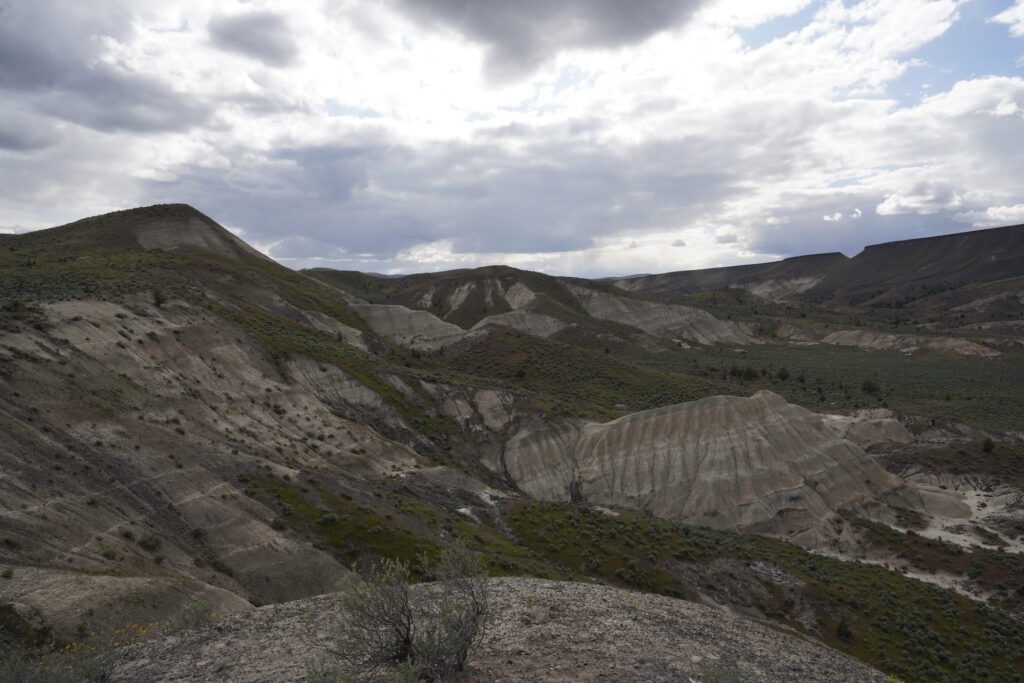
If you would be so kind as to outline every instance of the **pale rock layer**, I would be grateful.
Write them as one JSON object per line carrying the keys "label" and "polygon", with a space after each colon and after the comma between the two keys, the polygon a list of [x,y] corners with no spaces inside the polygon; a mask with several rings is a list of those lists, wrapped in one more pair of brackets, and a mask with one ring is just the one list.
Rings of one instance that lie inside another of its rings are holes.
{"label": "pale rock layer", "polygon": [[818,416],[765,390],[749,398],[722,396],[631,414],[606,424],[561,421],[546,429],[523,429],[511,438],[504,453],[504,471],[524,492],[541,499],[560,501],[575,500],[638,509],[670,520],[786,536],[805,534],[812,539],[828,534],[822,523],[842,509],[872,506],[902,486],[899,480],[879,467],[858,445],[842,438]]}

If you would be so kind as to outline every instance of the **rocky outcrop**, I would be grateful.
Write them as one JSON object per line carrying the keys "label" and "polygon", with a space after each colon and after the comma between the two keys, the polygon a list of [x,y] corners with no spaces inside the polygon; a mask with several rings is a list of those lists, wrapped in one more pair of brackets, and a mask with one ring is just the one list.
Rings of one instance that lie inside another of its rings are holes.
{"label": "rocky outcrop", "polygon": [[489,326],[499,326],[508,327],[529,334],[544,338],[550,337],[569,327],[569,323],[547,315],[521,310],[489,316],[481,320],[474,326],[472,330],[482,330]]}
{"label": "rocky outcrop", "polygon": [[897,350],[906,353],[911,353],[924,349],[975,356],[990,357],[1000,356],[999,351],[970,340],[955,337],[896,334],[866,330],[837,330],[829,331],[784,323],[778,325],[774,331],[774,336],[800,344],[822,343],[839,346],[849,346],[869,350]]}
{"label": "rocky outcrop", "polygon": [[134,210],[140,217],[140,221],[130,228],[129,232],[143,249],[172,251],[184,249],[193,249],[233,259],[272,263],[272,260],[211,219],[192,208],[184,205],[168,205],[164,207],[150,207],[150,210],[163,208],[168,215],[161,218],[154,217],[142,218],[147,209]]}
{"label": "rocky outcrop", "polygon": [[844,346],[854,346],[870,350],[898,350],[910,352],[923,348],[969,355],[988,357],[999,356],[1000,352],[972,341],[949,337],[931,337],[912,335],[900,335],[860,330],[844,330],[827,333],[822,339],[823,343]]}
{"label": "rocky outcrop", "polygon": [[742,287],[753,294],[777,302],[783,302],[794,298],[799,294],[819,284],[825,278],[824,274],[818,274],[811,276],[791,278],[768,279],[757,282],[745,283]]}
{"label": "rocky outcrop", "polygon": [[899,480],[879,467],[858,445],[842,438],[818,416],[765,390],[749,398],[721,396],[629,415],[605,424],[564,421],[546,428],[521,430],[509,441],[504,454],[504,469],[524,492],[541,499],[559,501],[574,499],[647,511],[659,517],[723,529],[737,529],[798,538],[812,543],[830,533],[823,523],[842,508],[868,508],[902,487]]}
{"label": "rocky outcrop", "polygon": [[594,289],[573,284],[567,284],[590,316],[632,326],[654,336],[669,339],[679,339],[705,344],[724,343],[745,344],[754,343],[755,338],[741,325],[719,320],[710,314],[695,308],[673,304],[667,304],[618,296]]}
{"label": "rocky outcrop", "polygon": [[353,304],[352,308],[377,334],[391,342],[405,347],[423,350],[435,350],[459,341],[466,334],[463,329],[453,324],[441,320],[427,311],[414,310],[399,305]]}
{"label": "rocky outcrop", "polygon": [[909,443],[915,439],[893,411],[881,408],[879,409],[862,409],[847,415],[826,414],[821,416],[827,426],[836,432],[839,437],[850,441],[865,449],[881,444],[898,443]]}
{"label": "rocky outcrop", "polygon": [[[479,648],[472,653],[459,680],[471,682],[512,681],[627,680],[631,681],[746,680],[840,682],[883,680],[884,675],[845,654],[760,623],[710,607],[656,595],[595,585],[519,578],[501,578],[488,581],[492,617]],[[305,680],[307,661],[335,643],[324,625],[339,617],[337,604],[327,595],[231,615],[206,628],[170,634],[130,645],[119,651],[111,681],[171,680],[228,680],[241,682]]]}

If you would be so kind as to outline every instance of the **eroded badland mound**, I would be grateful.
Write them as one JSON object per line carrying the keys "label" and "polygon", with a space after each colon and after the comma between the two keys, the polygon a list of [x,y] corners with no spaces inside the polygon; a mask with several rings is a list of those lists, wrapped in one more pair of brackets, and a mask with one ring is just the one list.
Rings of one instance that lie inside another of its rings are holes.
{"label": "eroded badland mound", "polygon": [[713,527],[773,534],[815,544],[836,535],[832,522],[840,510],[867,512],[871,508],[885,509],[884,500],[906,508],[924,508],[918,496],[869,457],[857,445],[838,436],[820,417],[764,390],[749,398],[721,396],[629,415],[606,424],[568,423],[549,431],[544,428],[523,430],[512,437],[502,457],[503,467],[524,492],[543,500],[566,501],[574,500],[642,510],[662,518]]}
{"label": "eroded badland mound", "polygon": [[[65,643],[89,631],[281,604],[226,621],[221,630],[140,644],[119,676],[151,678],[202,661],[198,676],[220,677],[217,653],[240,647],[281,653],[281,667],[299,667],[298,652],[284,634],[269,643],[243,630],[304,608],[284,603],[334,591],[351,567],[385,556],[410,560],[457,542],[485,560],[490,573],[595,582],[673,597],[637,596],[653,616],[639,620],[610,588],[499,583],[507,607],[476,665],[480,676],[560,677],[559,651],[592,676],[658,678],[657,669],[690,675],[726,662],[728,672],[823,680],[847,670],[838,655],[784,638],[749,620],[782,626],[912,680],[972,674],[983,651],[994,677],[1020,667],[1024,629],[1018,621],[1024,512],[1017,414],[1021,367],[1012,337],[965,339],[994,353],[969,355],[921,342],[912,357],[886,348],[857,350],[823,339],[833,325],[879,336],[879,318],[860,325],[840,309],[771,308],[768,300],[719,296],[672,302],[595,282],[496,268],[397,278],[322,270],[299,274],[272,262],[194,208],[174,204],[120,212],[34,233],[0,238],[0,640]],[[984,423],[970,427],[947,413],[975,409]],[[866,562],[857,564],[812,553],[793,543]],[[905,571],[961,592],[910,580]],[[836,636],[840,620],[852,630],[852,639]],[[912,638],[926,625],[938,640]],[[704,604],[721,618],[676,599]],[[940,337],[923,328],[913,339]]]}

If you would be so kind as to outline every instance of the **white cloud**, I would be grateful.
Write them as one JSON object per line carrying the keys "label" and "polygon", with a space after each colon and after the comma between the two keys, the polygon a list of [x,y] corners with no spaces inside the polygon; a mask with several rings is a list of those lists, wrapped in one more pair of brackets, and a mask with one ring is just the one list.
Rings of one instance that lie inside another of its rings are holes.
{"label": "white cloud", "polygon": [[1024,36],[1024,0],[1016,0],[1016,3],[990,20],[994,22],[1003,23],[1008,25],[1010,34],[1015,37],[1020,37]]}
{"label": "white cloud", "polygon": [[1011,206],[997,206],[989,207],[983,211],[973,211],[956,214],[953,218],[959,222],[970,224],[975,227],[994,227],[1024,223],[1024,203]]}
{"label": "white cloud", "polygon": [[841,221],[843,217],[842,213],[837,211],[835,213],[822,216],[822,219],[827,222],[837,222]]}
{"label": "white cloud", "polygon": [[955,209],[961,207],[964,199],[948,181],[922,181],[890,195],[876,207],[876,212],[881,216],[911,213],[930,214],[946,209]]}

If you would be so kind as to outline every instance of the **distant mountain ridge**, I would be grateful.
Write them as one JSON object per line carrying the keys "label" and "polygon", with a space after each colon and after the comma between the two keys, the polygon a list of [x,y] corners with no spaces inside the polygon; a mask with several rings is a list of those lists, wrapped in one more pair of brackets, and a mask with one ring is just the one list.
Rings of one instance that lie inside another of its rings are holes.
{"label": "distant mountain ridge", "polygon": [[962,305],[980,297],[963,289],[984,287],[983,296],[1024,289],[1024,224],[870,245],[851,259],[838,252],[794,257],[775,262],[613,279],[614,284],[629,291],[667,299],[709,290],[739,288],[768,299],[827,303],[851,306],[864,305],[901,308],[913,303],[915,307],[925,309]]}
{"label": "distant mountain ridge", "polygon": [[[822,279],[828,272],[849,260],[842,252],[827,253],[793,257],[775,262],[724,267],[609,279],[615,285],[625,290],[667,298],[679,295],[730,287],[740,287],[758,294],[758,290],[776,295],[780,289],[786,296],[803,291]],[[774,298],[765,294],[765,298]]]}

